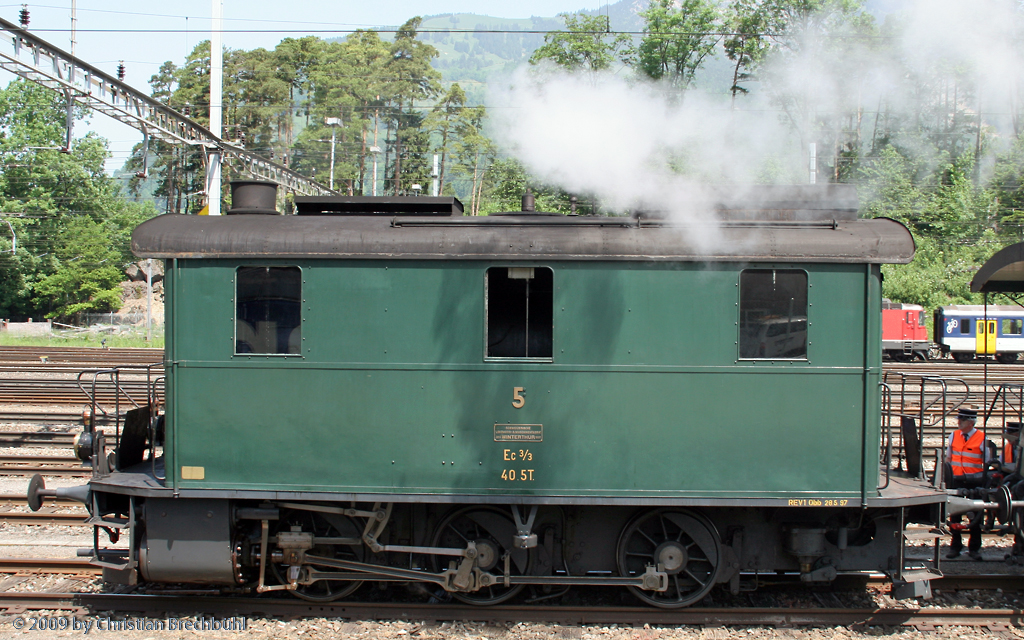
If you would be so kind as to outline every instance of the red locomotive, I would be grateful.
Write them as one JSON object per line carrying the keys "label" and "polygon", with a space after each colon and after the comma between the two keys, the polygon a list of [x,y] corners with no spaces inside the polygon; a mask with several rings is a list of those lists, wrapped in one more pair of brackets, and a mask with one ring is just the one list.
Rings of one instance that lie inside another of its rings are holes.
{"label": "red locomotive", "polygon": [[925,312],[922,306],[918,305],[892,302],[886,299],[882,306],[882,347],[884,356],[898,361],[927,360],[929,350],[933,346],[928,337]]}

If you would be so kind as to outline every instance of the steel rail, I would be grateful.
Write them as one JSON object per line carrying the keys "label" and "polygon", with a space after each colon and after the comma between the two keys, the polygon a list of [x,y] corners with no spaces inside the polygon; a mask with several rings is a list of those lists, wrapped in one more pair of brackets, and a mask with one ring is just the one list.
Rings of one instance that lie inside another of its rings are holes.
{"label": "steel rail", "polygon": [[75,433],[62,433],[39,431],[30,431],[8,432],[0,431],[0,447],[23,446],[71,446],[75,437]]}
{"label": "steel rail", "polygon": [[[46,413],[30,412],[16,412],[0,411],[0,424],[27,424],[73,426],[83,426],[85,420],[81,411],[73,413],[59,412]],[[96,422],[101,425],[114,422],[111,418],[104,416],[97,416]]]}
{"label": "steel rail", "polygon": [[69,466],[82,466],[82,461],[77,458],[69,456],[49,456],[6,454],[0,454],[0,465],[25,463],[58,465]]}
{"label": "steel rail", "polygon": [[84,511],[80,511],[73,513],[20,512],[0,512],[0,522],[16,525],[43,526],[51,525],[68,526],[91,526],[86,523],[89,514]]}
{"label": "steel rail", "polygon": [[68,477],[90,477],[93,469],[85,468],[52,467],[38,466],[2,466],[0,469],[0,476],[19,476],[39,474],[45,477],[55,476]]}
{"label": "steel rail", "polygon": [[198,595],[83,593],[0,593],[0,609],[9,615],[35,610],[82,610],[151,614],[162,617],[172,612],[218,616],[275,617],[340,617],[352,619],[427,621],[531,622],[587,625],[623,624],[694,625],[714,626],[733,625],[885,627],[906,626],[924,627],[963,626],[1002,630],[1009,626],[1020,626],[1024,617],[1021,611],[1010,609],[942,609],[894,608],[874,609],[692,608],[669,610],[655,608],[592,606],[587,607],[503,605],[484,607],[450,604],[337,602],[333,603],[309,603],[296,600],[217,597]]}
{"label": "steel rail", "polygon": [[[27,504],[27,495],[18,493],[2,493],[0,496],[0,505],[7,504],[19,504],[17,505]],[[42,499],[44,504],[67,506],[72,505],[81,505],[80,501],[69,498],[46,497]]]}
{"label": "steel rail", "polygon": [[[16,362],[20,361],[31,362],[35,364],[45,364],[49,362],[61,362],[82,361],[95,362],[128,361],[126,360],[159,363],[163,360],[163,349],[157,348],[112,348],[88,347],[50,347],[28,346],[0,346],[0,362]],[[43,362],[41,358],[46,358],[48,362]]]}
{"label": "steel rail", "polygon": [[91,564],[87,559],[23,558],[0,558],[0,573],[20,573],[24,572],[56,574],[70,574],[79,575],[83,574],[96,575],[101,574],[101,568]]}

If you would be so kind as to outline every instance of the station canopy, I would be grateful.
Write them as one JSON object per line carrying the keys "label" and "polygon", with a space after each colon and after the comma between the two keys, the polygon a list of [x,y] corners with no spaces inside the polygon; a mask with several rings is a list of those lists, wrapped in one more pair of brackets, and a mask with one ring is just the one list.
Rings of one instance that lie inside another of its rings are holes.
{"label": "station canopy", "polygon": [[1024,242],[1008,246],[993,255],[977,272],[971,282],[970,287],[972,292],[1024,292]]}

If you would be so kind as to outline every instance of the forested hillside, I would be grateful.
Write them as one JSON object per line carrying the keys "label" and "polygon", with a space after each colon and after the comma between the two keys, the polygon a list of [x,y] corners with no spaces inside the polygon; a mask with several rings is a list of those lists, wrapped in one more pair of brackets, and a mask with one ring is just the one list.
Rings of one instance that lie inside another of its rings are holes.
{"label": "forested hillside", "polygon": [[[894,300],[934,306],[971,300],[966,284],[979,264],[999,248],[1024,238],[1024,169],[1021,0],[981,0],[979,10],[963,13],[963,3],[872,0],[637,0],[619,2],[597,12],[510,21],[462,14],[413,18],[396,30],[360,30],[343,39],[285,38],[275,48],[225,51],[225,138],[350,194],[429,194],[435,181],[441,193],[459,196],[473,215],[517,208],[525,188],[533,189],[540,209],[592,213],[619,214],[644,205],[673,206],[663,194],[743,183],[781,184],[823,181],[858,185],[864,216],[889,216],[909,225],[917,240],[918,256],[909,267],[885,267],[885,294]],[[63,100],[17,81],[0,94],[1,209],[18,234],[18,253],[0,253],[0,317],[59,316],[114,307],[117,274],[130,258],[125,239],[133,222],[157,212],[198,212],[205,203],[202,151],[151,144],[147,180],[131,179],[124,190],[102,172],[105,142],[92,136],[78,140],[69,154],[61,154]],[[205,124],[208,118],[209,42],[200,42],[184,61],[167,61],[150,81],[152,96]],[[128,177],[142,168],[141,147],[123,171]],[[330,175],[332,134],[335,141],[334,173]],[[10,247],[10,238],[0,234],[0,250]]]}

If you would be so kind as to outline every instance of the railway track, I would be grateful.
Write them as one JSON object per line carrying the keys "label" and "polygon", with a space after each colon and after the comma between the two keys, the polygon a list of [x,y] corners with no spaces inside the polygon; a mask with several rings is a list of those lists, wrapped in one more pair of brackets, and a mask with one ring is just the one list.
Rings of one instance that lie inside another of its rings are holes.
{"label": "railway track", "polygon": [[8,464],[22,464],[29,463],[43,465],[74,466],[82,466],[82,461],[74,457],[68,456],[50,456],[28,455],[8,455],[0,454],[0,466]]}
{"label": "railway track", "polygon": [[29,431],[7,432],[0,431],[0,447],[29,447],[72,446],[75,433],[68,433],[41,431]]}
{"label": "railway track", "polygon": [[80,368],[85,368],[81,365],[98,365],[106,367],[118,364],[132,364],[136,365],[157,364],[162,362],[164,353],[163,349],[143,348],[112,348],[108,349],[93,347],[41,347],[19,346],[0,346],[0,363],[73,364]]}
{"label": "railway track", "polygon": [[[666,610],[645,607],[534,605],[503,605],[491,607],[477,607],[454,604],[354,602],[311,603],[285,598],[225,597],[212,590],[200,592],[189,590],[178,593],[159,591],[124,594],[104,593],[0,592],[0,610],[9,615],[19,615],[35,610],[106,611],[164,616],[170,613],[199,612],[206,615],[260,617],[280,616],[299,617],[333,617],[421,621],[483,621],[497,623],[537,622],[569,624],[611,624],[825,626],[841,625],[850,627],[907,626],[931,630],[939,626],[963,626],[981,628],[998,634],[1023,622],[1024,614],[1018,610],[998,609],[888,608],[884,609],[808,608],[693,608]],[[0,573],[14,574],[15,578],[43,574],[61,574],[78,580],[99,575],[101,570],[84,559],[0,558]],[[1024,578],[1017,576],[976,575],[944,578],[934,583],[944,589],[987,589],[1020,590],[1024,585]],[[855,589],[882,582],[881,578],[841,577],[837,588]]]}
{"label": "railway track", "polygon": [[20,573],[25,572],[43,574],[97,575],[102,573],[100,568],[91,564],[88,559],[21,558],[0,558],[0,573]]}
{"label": "railway track", "polygon": [[932,631],[937,627],[975,627],[999,634],[1020,623],[1021,612],[1009,609],[948,609],[892,608],[874,609],[692,608],[673,610],[639,607],[593,606],[536,606],[504,605],[485,607],[447,604],[346,602],[319,604],[279,598],[266,599],[218,597],[195,595],[87,593],[27,593],[0,593],[0,609],[11,615],[33,610],[70,610],[81,613],[92,611],[147,614],[162,620],[168,613],[196,613],[218,617],[337,617],[358,620],[370,619],[401,620],[428,623],[443,621],[471,621],[497,623],[533,622],[578,625],[698,625],[716,627],[728,625],[797,626],[893,627],[906,626]]}
{"label": "railway track", "polygon": [[[974,574],[945,576],[932,581],[933,588],[944,590],[990,590],[1017,591],[1024,590],[1024,576],[1005,574]],[[0,574],[26,571],[44,573],[80,573],[86,570],[95,570],[96,566],[89,564],[88,559],[16,558],[0,558]],[[834,591],[862,590],[869,587],[883,588],[889,585],[888,579],[882,574],[872,575],[840,575],[832,585]],[[776,576],[775,581],[760,588],[780,588],[803,587],[796,575]],[[486,610],[474,607],[473,610]]]}
{"label": "railway track", "polygon": [[[26,379],[0,379],[0,403],[54,405],[72,404],[81,405],[88,402],[88,397],[74,379]],[[144,404],[147,396],[147,386],[144,378],[125,379],[123,376],[119,385],[121,389],[120,404],[129,408],[132,404],[128,398],[134,398],[137,403]],[[117,401],[118,395],[112,384],[106,380],[101,380],[95,389],[96,401],[103,405],[112,406]],[[85,388],[91,390],[90,385],[84,384]]]}
{"label": "railway track", "polygon": [[45,477],[91,477],[92,473],[91,469],[83,467],[74,468],[70,467],[55,467],[20,465],[13,465],[9,466],[0,466],[0,476],[30,476],[38,473]]}
{"label": "railway track", "polygon": [[[0,424],[32,424],[46,426],[66,426],[70,425],[81,426],[84,422],[83,412],[44,412],[6,411],[0,411]],[[97,419],[98,424],[112,423],[111,419],[100,415]],[[83,399],[82,405],[86,404]]]}
{"label": "railway track", "polygon": [[[37,512],[0,512],[0,522],[17,525],[42,526],[56,525],[63,526],[91,526],[86,523],[89,514],[83,510],[72,513],[48,513],[43,511]],[[0,564],[0,572],[3,571],[1,562]]]}
{"label": "railway track", "polygon": [[[14,505],[23,505],[27,504],[27,499],[25,494],[9,493],[7,494],[0,494],[0,509]],[[49,505],[58,505],[62,506],[77,505],[81,504],[79,501],[68,498],[63,498],[49,497],[44,499],[44,504]]]}

